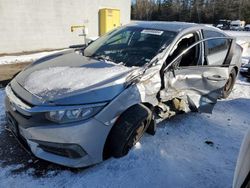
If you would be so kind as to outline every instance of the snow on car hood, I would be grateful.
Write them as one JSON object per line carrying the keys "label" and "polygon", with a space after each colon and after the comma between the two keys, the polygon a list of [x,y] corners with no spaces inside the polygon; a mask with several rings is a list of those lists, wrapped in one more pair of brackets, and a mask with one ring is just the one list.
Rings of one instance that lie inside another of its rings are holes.
{"label": "snow on car hood", "polygon": [[110,100],[124,90],[124,83],[127,76],[134,68],[131,68],[115,64],[109,62],[90,59],[74,53],[70,53],[41,63],[35,64],[21,73],[16,78],[17,82],[26,90],[44,101],[48,101],[60,104],[80,104],[106,101]]}
{"label": "snow on car hood", "polygon": [[91,68],[62,67],[54,67],[36,71],[30,74],[27,78],[24,84],[24,88],[33,94],[42,97],[51,97],[63,95],[79,90],[89,88],[93,88],[93,86],[102,87],[110,83],[103,83],[103,85],[97,84],[106,80],[114,81],[114,84],[124,84],[124,79],[117,80],[109,79],[124,72],[127,69],[122,66],[116,66],[99,69]]}

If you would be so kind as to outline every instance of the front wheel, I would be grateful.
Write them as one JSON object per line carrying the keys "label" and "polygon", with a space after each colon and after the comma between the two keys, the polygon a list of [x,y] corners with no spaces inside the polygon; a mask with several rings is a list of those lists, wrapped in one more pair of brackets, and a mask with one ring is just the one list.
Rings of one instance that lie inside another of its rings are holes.
{"label": "front wheel", "polygon": [[225,98],[224,99],[228,97],[232,91],[233,88],[235,83],[237,74],[236,75],[236,70],[234,69],[233,68],[226,83],[223,89],[221,98]]}
{"label": "front wheel", "polygon": [[116,158],[122,157],[126,155],[129,151],[140,139],[143,135],[144,133],[147,129],[150,123],[152,118],[152,114],[151,110],[146,107],[146,106],[139,104],[128,109],[128,111],[121,115],[118,121],[114,126],[111,131],[109,139],[111,152],[111,155]]}

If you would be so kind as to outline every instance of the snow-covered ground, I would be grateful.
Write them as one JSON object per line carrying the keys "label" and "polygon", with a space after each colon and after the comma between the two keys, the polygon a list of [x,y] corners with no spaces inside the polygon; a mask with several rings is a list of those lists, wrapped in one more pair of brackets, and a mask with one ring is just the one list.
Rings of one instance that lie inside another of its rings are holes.
{"label": "snow-covered ground", "polygon": [[243,38],[248,41],[250,41],[250,32],[248,31],[225,31],[228,35],[233,36],[237,38],[239,38],[237,37]]}
{"label": "snow-covered ground", "polygon": [[28,62],[32,62],[42,57],[55,53],[56,53],[64,50],[55,50],[57,51],[53,51],[43,52],[35,53],[24,55],[12,55],[0,56],[0,65],[3,64],[10,64],[19,63]]}
{"label": "snow-covered ground", "polygon": [[[12,171],[25,168],[20,157],[20,164],[16,163],[11,165],[3,165],[5,161],[0,161],[0,187],[191,187],[231,187],[235,165],[239,149],[243,136],[250,124],[249,114],[250,104],[250,83],[241,78],[237,83],[232,93],[228,99],[219,101],[215,107],[212,115],[193,113],[179,115],[169,120],[159,123],[156,135],[154,136],[145,135],[140,142],[126,157],[119,159],[110,159],[93,167],[75,172],[65,169],[61,170],[51,168],[41,177],[36,177],[34,174],[35,169],[31,165],[19,173],[12,173]],[[4,118],[3,101],[5,95],[3,90],[0,90],[0,132],[5,132],[4,127],[5,122]],[[13,148],[5,148],[10,150]],[[10,155],[9,157],[15,157]]]}

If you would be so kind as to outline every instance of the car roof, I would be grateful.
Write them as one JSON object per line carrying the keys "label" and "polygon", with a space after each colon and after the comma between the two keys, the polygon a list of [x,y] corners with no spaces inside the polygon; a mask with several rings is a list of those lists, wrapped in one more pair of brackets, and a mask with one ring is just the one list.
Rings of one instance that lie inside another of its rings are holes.
{"label": "car roof", "polygon": [[218,32],[223,34],[226,36],[228,36],[228,34],[227,34],[218,28],[215,27],[211,25],[205,24],[201,24],[184,22],[172,21],[173,22],[161,21],[132,21],[131,23],[126,26],[134,26],[143,28],[147,29],[151,29],[167,31],[179,33],[183,31],[183,30],[190,29],[198,30],[199,29],[205,29]]}
{"label": "car roof", "polygon": [[200,25],[195,23],[180,22],[172,21],[174,22],[157,21],[134,21],[127,26],[135,26],[150,29],[154,29],[168,31],[179,32],[185,29],[198,26]]}

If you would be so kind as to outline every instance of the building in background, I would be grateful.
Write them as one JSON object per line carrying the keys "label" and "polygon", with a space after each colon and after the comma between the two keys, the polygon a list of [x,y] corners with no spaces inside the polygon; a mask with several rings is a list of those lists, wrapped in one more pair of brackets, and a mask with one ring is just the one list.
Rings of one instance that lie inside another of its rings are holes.
{"label": "building in background", "polygon": [[[64,48],[74,44],[79,44],[84,43],[84,38],[79,34],[82,34],[82,28],[74,27],[71,33],[71,26],[85,26],[87,31],[87,38],[95,38],[99,36],[100,30],[102,24],[109,24],[108,29],[112,27],[116,27],[119,25],[124,25],[130,22],[130,14],[131,4],[130,0],[67,0],[63,1],[59,0],[0,0],[0,54],[16,53],[21,52],[36,51],[43,50]],[[100,21],[104,19],[98,16],[102,15],[106,16],[106,23],[100,23]],[[112,20],[112,10],[115,10],[116,20]],[[106,8],[106,13],[102,14],[100,10]],[[117,23],[117,15],[119,15],[119,23]],[[118,9],[119,14],[116,13]]]}

